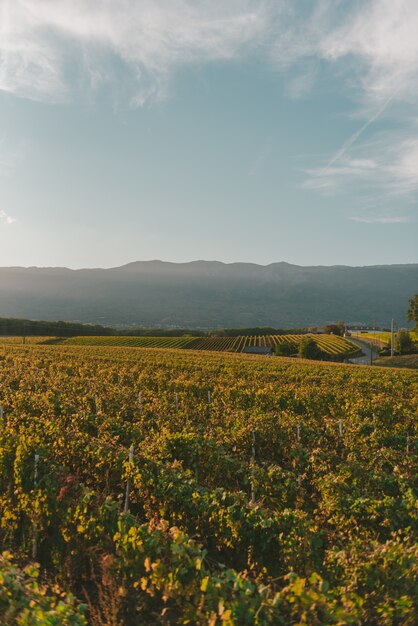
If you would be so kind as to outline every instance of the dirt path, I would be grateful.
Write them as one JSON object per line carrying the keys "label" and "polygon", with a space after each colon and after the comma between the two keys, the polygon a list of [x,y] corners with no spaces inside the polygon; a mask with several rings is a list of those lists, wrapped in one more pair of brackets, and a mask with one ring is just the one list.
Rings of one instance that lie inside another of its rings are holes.
{"label": "dirt path", "polygon": [[350,337],[349,340],[356,345],[361,348],[361,349],[364,354],[363,356],[353,358],[349,359],[349,362],[362,365],[371,365],[373,361],[377,358],[378,354],[377,350],[373,350],[370,344],[366,342]]}

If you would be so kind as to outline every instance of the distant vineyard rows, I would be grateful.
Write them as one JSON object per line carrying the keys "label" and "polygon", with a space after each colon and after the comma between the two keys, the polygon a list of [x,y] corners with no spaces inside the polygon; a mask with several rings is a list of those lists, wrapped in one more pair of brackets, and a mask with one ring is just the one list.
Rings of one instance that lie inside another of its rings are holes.
{"label": "distant vineyard rows", "polygon": [[[61,342],[66,345],[99,346],[139,347],[156,348],[169,348],[203,350],[222,352],[234,352],[238,353],[249,347],[274,347],[281,343],[287,343],[297,347],[302,337],[306,337],[307,335],[296,334],[290,335],[240,336],[236,337],[153,337],[75,337],[66,339]],[[337,336],[325,335],[311,335],[321,350],[330,355],[351,355],[359,350],[347,339]]]}

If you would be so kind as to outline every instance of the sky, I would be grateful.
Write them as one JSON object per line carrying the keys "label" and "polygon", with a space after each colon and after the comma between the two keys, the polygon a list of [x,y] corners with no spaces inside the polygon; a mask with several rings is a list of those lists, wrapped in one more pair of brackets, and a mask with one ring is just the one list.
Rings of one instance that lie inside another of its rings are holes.
{"label": "sky", "polygon": [[368,265],[418,262],[418,3],[414,0],[112,0],[0,0],[0,266],[114,267],[138,260],[185,262],[198,259],[267,264],[280,261],[304,265]]}

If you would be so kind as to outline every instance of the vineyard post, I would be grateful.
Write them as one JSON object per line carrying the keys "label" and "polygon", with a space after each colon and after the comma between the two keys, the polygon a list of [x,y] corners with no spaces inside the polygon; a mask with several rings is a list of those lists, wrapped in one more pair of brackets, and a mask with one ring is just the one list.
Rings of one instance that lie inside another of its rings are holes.
{"label": "vineyard post", "polygon": [[341,438],[343,436],[342,419],[339,419],[339,434]]}
{"label": "vineyard post", "polygon": [[[125,501],[124,508],[124,513],[127,513],[129,509],[129,505],[130,483],[130,479],[129,477],[127,478],[126,487]],[[132,465],[134,456],[134,447],[132,443],[129,450],[129,462],[130,466]]]}
{"label": "vineyard post", "polygon": [[138,396],[138,404],[141,411],[142,409],[142,395],[141,391],[139,391]]}
{"label": "vineyard post", "polygon": [[390,354],[392,358],[394,356],[395,346],[395,321],[393,318],[391,321],[391,352]]}
{"label": "vineyard post", "polygon": [[[38,530],[36,522],[34,520],[33,525],[33,531],[32,554],[32,560],[36,560],[37,556],[38,546]],[[35,452],[34,461],[34,488],[36,491],[38,484],[38,474],[39,454]]]}
{"label": "vineyard post", "polygon": [[[301,438],[301,432],[300,425],[298,422],[297,427],[297,440],[300,444]],[[297,479],[298,486],[300,489],[301,483],[301,476],[299,473]]]}
{"label": "vineyard post", "polygon": [[98,396],[96,393],[94,396],[95,408],[97,414],[98,412]]}
{"label": "vineyard post", "polygon": [[211,404],[211,392],[212,391],[208,390],[208,403]]}
{"label": "vineyard post", "polygon": [[252,464],[251,487],[251,504],[255,504],[256,499],[255,484],[255,473],[256,451],[256,445],[255,432],[256,431],[252,430]]}
{"label": "vineyard post", "polygon": [[0,422],[3,426],[3,419],[4,415],[3,411],[3,407],[4,406],[0,405]]}

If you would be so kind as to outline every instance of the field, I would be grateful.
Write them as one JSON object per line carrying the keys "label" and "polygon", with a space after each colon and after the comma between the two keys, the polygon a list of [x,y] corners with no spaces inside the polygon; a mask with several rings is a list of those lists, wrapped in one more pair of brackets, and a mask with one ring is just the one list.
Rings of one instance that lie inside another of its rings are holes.
{"label": "field", "polygon": [[[277,624],[418,624],[418,556],[417,441],[418,372],[204,352],[93,347],[31,345],[0,347],[0,401],[3,426],[0,430],[0,542],[6,552],[0,562],[0,623],[39,624],[103,625],[190,624],[224,625]],[[40,568],[27,565],[34,560]]]}
{"label": "field", "polygon": [[395,367],[402,368],[402,367],[414,369],[418,369],[418,354],[412,354],[408,355],[400,355],[392,357],[381,357],[375,360],[375,365],[379,366],[388,367]]}
{"label": "field", "polygon": [[[391,341],[391,332],[366,332],[364,333],[353,333],[353,337],[374,343],[381,346],[389,345]],[[414,342],[418,342],[418,334],[414,331],[410,331],[411,338]]]}
{"label": "field", "polygon": [[41,336],[37,337],[33,337],[29,336],[24,338],[20,336],[0,336],[0,348],[4,346],[12,345],[33,344],[42,344],[46,342],[50,341],[55,338],[49,337],[43,337]]}
{"label": "field", "polygon": [[[105,337],[74,337],[66,339],[61,342],[66,345],[103,346],[143,347],[154,348],[176,348],[225,352],[242,352],[246,347],[255,346],[270,346],[274,348],[277,344],[287,343],[295,347],[296,352],[299,340],[307,335],[287,335],[242,336],[234,337]],[[337,355],[351,356],[358,352],[358,348],[346,339],[338,336],[325,335],[311,335],[321,350],[330,356]]]}

